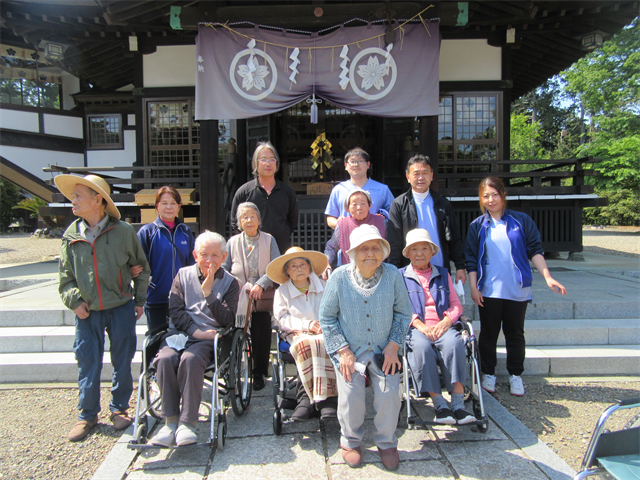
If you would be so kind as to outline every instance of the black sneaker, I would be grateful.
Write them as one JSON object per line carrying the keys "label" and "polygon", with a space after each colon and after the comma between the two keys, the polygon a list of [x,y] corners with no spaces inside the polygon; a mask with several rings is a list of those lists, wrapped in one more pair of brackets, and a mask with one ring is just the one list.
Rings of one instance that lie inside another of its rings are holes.
{"label": "black sneaker", "polygon": [[262,374],[254,374],[253,377],[253,390],[256,391],[262,390],[264,388],[265,384],[264,378]]}
{"label": "black sneaker", "polygon": [[461,409],[455,410],[454,414],[458,424],[462,425],[472,423],[476,421],[476,419],[474,415],[467,411],[463,408],[459,408]]}
{"label": "black sneaker", "polygon": [[439,424],[454,425],[456,424],[456,419],[452,411],[448,408],[442,408],[444,409],[436,410],[435,423]]}

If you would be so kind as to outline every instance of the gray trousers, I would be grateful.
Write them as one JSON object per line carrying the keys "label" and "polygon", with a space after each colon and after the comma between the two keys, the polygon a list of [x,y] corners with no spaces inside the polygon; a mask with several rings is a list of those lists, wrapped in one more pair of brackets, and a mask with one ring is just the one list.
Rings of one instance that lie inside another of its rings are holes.
{"label": "gray trousers", "polygon": [[338,395],[338,407],[337,414],[341,429],[341,445],[352,449],[360,446],[364,435],[364,423],[366,410],[365,397],[365,382],[364,371],[368,368],[370,380],[374,393],[374,408],[376,412],[374,423],[376,430],[373,438],[376,445],[381,449],[397,447],[398,440],[395,435],[401,403],[399,395],[399,374],[385,375],[375,363],[373,350],[368,350],[359,355],[356,360],[356,372],[352,373],[352,382],[345,380],[340,370],[336,368]]}
{"label": "gray trousers", "polygon": [[[204,382],[204,372],[207,366],[213,361],[214,353],[214,341],[204,340],[195,343],[178,353],[164,343],[152,364],[156,368],[159,387],[161,392],[162,415],[166,418],[180,415],[179,422],[192,423],[197,421]],[[180,401],[182,397],[182,412],[180,408]]]}
{"label": "gray trousers", "polygon": [[430,392],[441,393],[441,388],[438,370],[438,364],[444,378],[444,383],[450,393],[454,382],[465,383],[466,377],[466,355],[464,341],[459,332],[452,327],[435,342],[431,342],[426,336],[415,328],[411,328],[407,335],[407,356],[414,385],[419,394]]}

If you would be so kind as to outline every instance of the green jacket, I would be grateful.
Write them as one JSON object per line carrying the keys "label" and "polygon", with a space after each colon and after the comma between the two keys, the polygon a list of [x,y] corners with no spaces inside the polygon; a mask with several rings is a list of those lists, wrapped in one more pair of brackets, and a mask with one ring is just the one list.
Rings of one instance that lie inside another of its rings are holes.
{"label": "green jacket", "polygon": [[[78,226],[83,219],[78,219],[68,227],[63,236],[59,268],[59,291],[62,301],[69,309],[74,310],[81,305],[84,300],[89,306],[90,310],[96,311],[119,307],[134,298],[136,306],[144,306],[150,274],[150,269],[143,250],[133,227],[110,216],[103,230],[92,245],[78,233]],[[144,270],[133,280],[134,290],[131,286],[131,278],[129,266],[141,265]]]}

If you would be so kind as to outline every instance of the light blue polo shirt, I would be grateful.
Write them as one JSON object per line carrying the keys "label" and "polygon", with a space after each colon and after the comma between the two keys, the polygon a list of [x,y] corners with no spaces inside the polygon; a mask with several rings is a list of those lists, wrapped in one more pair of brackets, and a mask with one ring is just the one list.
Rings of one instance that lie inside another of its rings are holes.
{"label": "light blue polo shirt", "polygon": [[[325,211],[325,215],[336,217],[346,217],[350,215],[344,208],[344,202],[350,193],[359,188],[349,180],[340,183],[333,188]],[[390,190],[386,185],[369,178],[362,189],[369,192],[372,199],[372,204],[370,209],[370,213],[375,214],[381,209],[389,212],[391,204],[394,198]]]}
{"label": "light blue polo shirt", "polygon": [[491,224],[489,228],[485,246],[486,263],[485,280],[481,293],[485,297],[517,301],[532,301],[531,287],[522,288],[519,279],[518,271],[512,259],[511,244],[506,231],[506,222],[502,220],[496,220],[491,217]]}
{"label": "light blue polo shirt", "polygon": [[449,269],[450,265],[444,265],[444,261],[441,247],[437,225],[437,219],[434,207],[433,197],[430,194],[429,190],[423,194],[412,191],[413,197],[415,201],[418,220],[418,227],[427,230],[432,240],[439,248],[438,253],[432,257],[431,262],[436,265]]}

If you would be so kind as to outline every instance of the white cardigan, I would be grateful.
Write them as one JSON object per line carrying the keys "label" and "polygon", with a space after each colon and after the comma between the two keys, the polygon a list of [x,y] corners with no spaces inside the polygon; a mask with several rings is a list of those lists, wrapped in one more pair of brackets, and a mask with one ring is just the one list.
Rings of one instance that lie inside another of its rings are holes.
{"label": "white cardigan", "polygon": [[324,282],[312,271],[309,278],[310,282],[309,291],[306,295],[298,290],[290,280],[279,287],[275,294],[273,307],[274,317],[279,327],[282,332],[290,332],[294,331],[303,332],[308,332],[312,321],[318,321],[318,314],[324,290]]}

